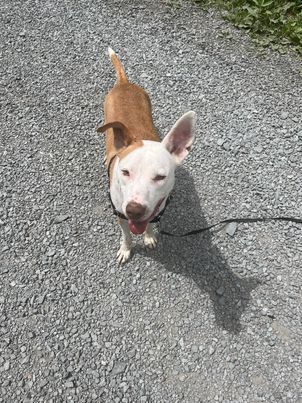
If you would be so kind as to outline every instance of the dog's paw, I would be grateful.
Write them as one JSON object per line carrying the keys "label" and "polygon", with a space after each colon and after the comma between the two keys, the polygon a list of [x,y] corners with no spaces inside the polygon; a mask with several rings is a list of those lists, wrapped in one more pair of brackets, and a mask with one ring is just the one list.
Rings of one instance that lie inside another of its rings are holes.
{"label": "dog's paw", "polygon": [[118,252],[117,253],[117,260],[119,264],[123,264],[127,262],[129,260],[131,253],[131,248],[128,247],[122,244]]}
{"label": "dog's paw", "polygon": [[151,234],[145,233],[144,239],[144,243],[146,247],[150,249],[154,249],[155,248],[157,243],[157,239],[155,235],[153,234]]}

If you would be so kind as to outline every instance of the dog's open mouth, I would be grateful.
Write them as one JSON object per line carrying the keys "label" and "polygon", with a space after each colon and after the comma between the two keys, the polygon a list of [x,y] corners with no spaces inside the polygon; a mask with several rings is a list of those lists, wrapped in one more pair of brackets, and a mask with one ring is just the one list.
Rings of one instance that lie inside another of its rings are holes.
{"label": "dog's open mouth", "polygon": [[128,222],[129,228],[132,233],[136,235],[143,234],[141,233],[145,232],[147,226],[149,222],[153,220],[153,218],[155,218],[159,211],[160,207],[164,200],[164,198],[163,198],[161,199],[160,199],[155,208],[153,212],[150,217],[146,220],[142,221],[136,221],[129,219]]}
{"label": "dog's open mouth", "polygon": [[145,231],[149,221],[148,220],[140,222],[131,220],[128,220],[128,224],[131,232],[136,235],[141,234]]}

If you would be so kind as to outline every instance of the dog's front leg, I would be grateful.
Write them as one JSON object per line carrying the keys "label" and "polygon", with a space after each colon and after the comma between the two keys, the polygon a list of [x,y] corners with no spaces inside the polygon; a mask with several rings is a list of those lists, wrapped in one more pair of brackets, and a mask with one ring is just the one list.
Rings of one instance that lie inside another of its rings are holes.
{"label": "dog's front leg", "polygon": [[132,241],[132,239],[127,220],[119,218],[118,221],[122,230],[122,239],[120,248],[117,254],[118,263],[121,264],[125,263],[129,258],[131,253]]}
{"label": "dog's front leg", "polygon": [[156,247],[157,239],[154,233],[154,224],[150,223],[147,226],[144,236],[144,242],[145,246],[151,249],[153,249]]}

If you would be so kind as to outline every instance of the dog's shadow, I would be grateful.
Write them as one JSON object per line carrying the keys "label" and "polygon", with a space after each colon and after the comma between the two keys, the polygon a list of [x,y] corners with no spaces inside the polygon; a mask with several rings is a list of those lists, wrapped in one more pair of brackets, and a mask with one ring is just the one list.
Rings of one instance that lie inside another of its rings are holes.
{"label": "dog's shadow", "polygon": [[[239,333],[241,329],[240,318],[249,303],[251,291],[261,282],[255,278],[243,279],[234,274],[221,253],[211,240],[212,235],[209,231],[196,235],[183,238],[178,238],[161,235],[156,249],[152,255],[154,259],[162,263],[168,271],[185,275],[192,279],[203,293],[207,293],[211,297],[217,325],[231,333]],[[201,209],[198,195],[192,178],[184,168],[179,168],[176,177],[176,184],[173,194],[173,198],[161,221],[161,227],[167,231],[178,234],[198,228],[208,226]],[[146,256],[151,253],[140,248],[137,252]]]}

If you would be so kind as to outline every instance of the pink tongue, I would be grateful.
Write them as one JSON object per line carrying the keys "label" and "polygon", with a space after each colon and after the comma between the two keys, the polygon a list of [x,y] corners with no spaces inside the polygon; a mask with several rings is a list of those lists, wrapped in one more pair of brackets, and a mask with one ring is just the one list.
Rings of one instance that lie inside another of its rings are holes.
{"label": "pink tongue", "polygon": [[128,220],[128,224],[131,232],[136,235],[141,234],[145,231],[148,224],[148,221],[139,222],[135,222],[131,220]]}

